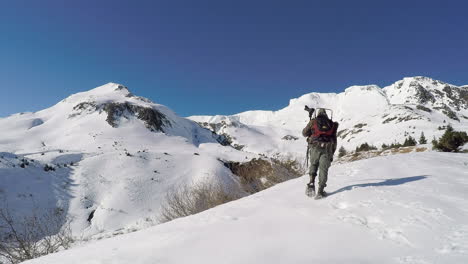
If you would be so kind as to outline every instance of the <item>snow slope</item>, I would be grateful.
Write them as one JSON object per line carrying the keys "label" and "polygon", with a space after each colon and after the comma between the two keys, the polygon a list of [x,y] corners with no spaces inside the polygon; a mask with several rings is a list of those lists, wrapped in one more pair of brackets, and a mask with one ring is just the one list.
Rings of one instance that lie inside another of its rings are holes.
{"label": "snow slope", "polygon": [[209,210],[202,213],[163,224],[144,230],[100,241],[26,262],[31,264],[78,263],[225,263],[427,263],[464,264],[468,258],[468,160],[465,154],[426,152],[374,158],[331,167],[328,190],[330,196],[323,200],[316,201],[304,196],[305,177],[283,183],[256,194]]}
{"label": "snow slope", "polygon": [[[241,161],[258,156],[223,146],[218,142],[218,136],[190,120],[177,116],[172,110],[143,98],[132,95],[126,87],[112,82],[86,92],[75,94],[63,100],[50,108],[34,113],[23,113],[0,119],[0,194],[1,202],[5,199],[16,215],[26,214],[33,205],[39,208],[60,208],[73,217],[73,229],[79,234],[90,235],[122,229],[128,229],[146,224],[150,225],[158,217],[160,207],[168,191],[177,186],[205,181],[220,183],[229,192],[238,189],[238,179],[220,160]],[[54,167],[55,171],[43,171],[46,164]],[[19,167],[25,160],[29,163],[23,168]],[[87,220],[93,214],[92,222]]]}
{"label": "snow slope", "polygon": [[[365,142],[372,144],[379,147],[384,143],[388,145],[395,142],[402,143],[409,134],[417,139],[423,131],[428,140],[442,135],[444,131],[437,129],[450,123],[456,130],[468,131],[468,90],[466,86],[459,87],[425,77],[410,77],[396,82],[389,86],[382,88],[375,85],[351,86],[341,93],[310,93],[291,100],[288,106],[277,111],[250,111],[228,116],[193,116],[189,118],[218,133],[230,136],[234,144],[249,152],[266,154],[270,156],[288,156],[302,159],[305,155],[305,144],[301,132],[309,120],[307,114],[303,109],[305,105],[316,108],[321,107],[333,109],[333,120],[340,122],[339,133],[339,146],[343,146],[348,150],[352,150],[357,146]],[[294,138],[285,139],[288,134]]]}

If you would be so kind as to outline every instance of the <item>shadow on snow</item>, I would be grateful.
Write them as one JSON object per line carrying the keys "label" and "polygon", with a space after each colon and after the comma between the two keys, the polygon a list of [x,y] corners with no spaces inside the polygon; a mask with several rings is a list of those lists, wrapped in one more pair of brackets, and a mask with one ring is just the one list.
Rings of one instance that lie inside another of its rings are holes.
{"label": "shadow on snow", "polygon": [[388,186],[394,186],[416,181],[424,179],[428,177],[428,175],[422,175],[420,176],[415,176],[400,178],[390,179],[386,179],[380,182],[373,183],[355,184],[344,187],[341,188],[328,194],[329,196],[332,195],[345,191],[349,191],[355,188],[371,187]]}
{"label": "shadow on snow", "polygon": [[[64,167],[63,164],[73,162],[78,163],[82,158],[83,154],[65,154],[55,157],[50,164],[56,167],[54,171],[44,171],[45,163],[39,161],[26,158],[30,164],[21,168],[20,165],[25,157],[24,155],[5,152],[0,152],[0,192],[0,208],[8,211],[11,215],[17,224],[23,219],[33,217],[36,213],[38,217],[44,215],[56,209],[67,213],[69,208],[69,202],[73,197],[72,192],[72,188],[76,186],[72,178],[74,171],[74,167]],[[58,232],[58,230],[50,230],[52,234]],[[66,219],[61,219],[62,225]],[[3,231],[0,227],[0,236]]]}

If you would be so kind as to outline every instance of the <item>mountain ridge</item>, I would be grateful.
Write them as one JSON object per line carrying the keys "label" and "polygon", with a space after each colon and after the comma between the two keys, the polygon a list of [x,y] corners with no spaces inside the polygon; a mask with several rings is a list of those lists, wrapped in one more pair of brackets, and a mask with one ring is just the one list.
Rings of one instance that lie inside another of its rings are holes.
{"label": "mountain ridge", "polygon": [[[319,93],[313,92],[291,99],[287,107],[274,111],[248,111],[232,115],[200,116],[194,116],[188,117],[219,134],[223,134],[232,139],[233,144],[244,146],[245,150],[257,153],[268,153],[272,155],[281,155],[280,151],[275,151],[276,147],[286,152],[290,155],[300,155],[297,150],[301,148],[299,142],[285,142],[280,139],[288,135],[298,138],[302,137],[300,132],[307,122],[307,116],[303,109],[305,105],[312,107],[322,107],[332,109],[334,119],[340,123],[339,132],[339,145],[343,146],[349,150],[365,142],[378,146],[403,141],[409,135],[419,137],[420,133],[424,132],[427,138],[438,137],[444,132],[438,128],[444,127],[449,123],[456,128],[464,131],[468,129],[468,92],[463,88],[422,76],[408,77],[382,88],[376,85],[360,85],[350,86],[340,93]],[[256,130],[275,138],[275,140],[263,140],[261,145],[244,139],[255,135],[249,132],[245,127]],[[286,144],[293,145],[289,149]]]}

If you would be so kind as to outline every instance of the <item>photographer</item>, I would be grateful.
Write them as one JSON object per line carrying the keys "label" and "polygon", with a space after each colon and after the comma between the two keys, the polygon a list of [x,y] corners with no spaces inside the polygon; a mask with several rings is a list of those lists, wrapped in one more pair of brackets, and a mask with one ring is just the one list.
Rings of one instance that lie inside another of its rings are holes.
{"label": "photographer", "polygon": [[[303,136],[307,137],[308,147],[308,153],[310,164],[309,173],[310,177],[310,181],[307,185],[306,191],[306,195],[311,196],[315,196],[315,199],[320,199],[327,195],[323,190],[326,186],[328,175],[328,170],[333,160],[333,155],[337,147],[337,135],[338,123],[331,120],[328,116],[325,109],[321,108],[317,111],[317,115],[314,119],[312,117],[314,110],[306,106],[305,110],[309,112],[309,116],[310,120],[306,127],[302,131]],[[317,175],[317,171],[319,171],[319,180],[317,193],[315,193],[315,179]]]}

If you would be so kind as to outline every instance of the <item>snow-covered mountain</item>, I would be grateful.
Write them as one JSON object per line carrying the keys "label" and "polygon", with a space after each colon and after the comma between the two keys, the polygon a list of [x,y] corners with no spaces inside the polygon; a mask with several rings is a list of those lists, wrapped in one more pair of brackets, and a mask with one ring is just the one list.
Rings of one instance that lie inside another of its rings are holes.
{"label": "snow-covered mountain", "polygon": [[[0,196],[17,215],[29,214],[32,207],[45,208],[60,208],[73,217],[73,229],[80,233],[84,231],[86,235],[134,227],[157,218],[167,191],[177,186],[205,181],[218,183],[229,191],[237,191],[239,180],[220,160],[245,161],[258,156],[239,151],[219,143],[220,137],[190,120],[179,117],[172,110],[143,98],[132,95],[126,87],[112,82],[89,91],[72,95],[50,108],[34,113],[23,113],[0,119]],[[47,166],[53,169],[43,169]]]}
{"label": "snow-covered mountain", "polygon": [[[343,93],[311,93],[291,100],[289,106],[277,111],[251,111],[231,116],[201,116],[182,118],[166,107],[134,95],[123,85],[110,83],[85,92],[74,94],[49,108],[35,113],[21,113],[0,119],[0,201],[5,201],[18,217],[31,213],[33,208],[59,208],[73,218],[72,229],[85,236],[137,229],[154,224],[168,192],[178,186],[207,182],[219,184],[229,193],[246,194],[245,182],[236,172],[254,172],[257,178],[252,187],[259,191],[258,184],[265,184],[269,179],[255,171],[256,167],[239,167],[240,163],[264,156],[302,162],[307,145],[300,134],[308,119],[303,106],[333,108],[333,119],[340,122],[339,143],[349,149],[366,142],[379,146],[383,143],[401,142],[407,134],[417,137],[423,131],[428,139],[441,135],[444,131],[437,129],[450,123],[458,130],[468,130],[468,86],[458,87],[423,77],[405,78],[383,89],[373,85],[348,87]],[[275,180],[281,181],[286,179],[283,168],[273,167],[268,170],[276,172]],[[253,162],[254,166],[264,166],[261,162]]]}
{"label": "snow-covered mountain", "polygon": [[375,85],[357,86],[351,86],[341,93],[309,93],[295,99],[291,99],[288,106],[278,111],[249,111],[230,116],[193,116],[189,118],[218,133],[228,136],[234,146],[247,152],[262,153],[272,156],[283,156],[304,157],[306,147],[301,134],[302,129],[308,121],[307,113],[303,110],[305,105],[316,108],[320,107],[333,109],[333,119],[339,122],[339,144],[350,150],[365,142],[381,147],[382,143],[389,144],[396,142],[402,143],[409,134],[418,139],[422,131],[429,140],[441,135],[445,126],[450,123],[456,130],[468,131],[468,85],[460,87],[425,77],[410,77],[396,82],[389,86],[382,88]]}
{"label": "snow-covered mountain", "polygon": [[465,154],[426,152],[376,158],[332,166],[327,189],[330,194],[326,199],[316,201],[305,196],[303,192],[307,177],[289,181],[253,195],[188,217],[182,218],[141,231],[91,243],[86,245],[33,260],[25,263],[39,264],[143,263],[266,263],[371,263],[406,264],[429,263],[464,264],[468,258],[468,196],[468,162]]}

